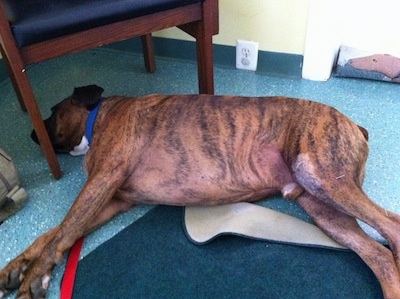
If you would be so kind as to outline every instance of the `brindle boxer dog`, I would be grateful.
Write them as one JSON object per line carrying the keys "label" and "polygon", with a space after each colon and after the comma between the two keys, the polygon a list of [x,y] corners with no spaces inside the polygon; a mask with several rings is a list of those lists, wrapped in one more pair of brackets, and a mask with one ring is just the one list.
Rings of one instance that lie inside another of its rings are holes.
{"label": "brindle boxer dog", "polygon": [[[400,216],[386,210],[371,201],[361,188],[368,154],[367,132],[332,107],[311,101],[278,97],[251,98],[231,96],[191,95],[150,95],[136,98],[116,97],[100,99],[103,89],[94,85],[75,89],[74,93],[53,108],[51,117],[45,121],[51,139],[57,151],[76,151],[84,135],[89,112],[99,105],[98,114],[93,127],[93,139],[85,159],[88,180],[62,223],[40,237],[25,251],[0,271],[0,298],[11,290],[19,288],[18,298],[42,298],[48,287],[53,267],[63,259],[63,255],[77,240],[119,213],[140,204],[193,205],[214,205],[244,201],[256,201],[278,193],[302,206],[318,226],[339,243],[355,251],[373,271],[380,282],[385,298],[400,299]],[[356,223],[357,218],[375,228],[389,242],[390,250],[369,237]]]}

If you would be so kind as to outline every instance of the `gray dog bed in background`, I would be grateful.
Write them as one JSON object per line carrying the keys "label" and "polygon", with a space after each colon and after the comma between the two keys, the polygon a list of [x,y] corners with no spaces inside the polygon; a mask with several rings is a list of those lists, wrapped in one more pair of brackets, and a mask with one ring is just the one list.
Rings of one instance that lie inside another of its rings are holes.
{"label": "gray dog bed in background", "polygon": [[335,75],[341,77],[347,77],[368,79],[384,81],[396,83],[400,83],[400,58],[386,54],[378,54],[360,50],[342,45],[339,52]]}

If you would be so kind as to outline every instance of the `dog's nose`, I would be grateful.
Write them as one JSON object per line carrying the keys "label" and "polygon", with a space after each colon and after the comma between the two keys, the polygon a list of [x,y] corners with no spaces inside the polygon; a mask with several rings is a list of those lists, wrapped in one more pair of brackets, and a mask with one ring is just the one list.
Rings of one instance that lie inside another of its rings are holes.
{"label": "dog's nose", "polygon": [[36,133],[34,129],[33,131],[32,129],[31,138],[35,143],[39,144],[39,141]]}

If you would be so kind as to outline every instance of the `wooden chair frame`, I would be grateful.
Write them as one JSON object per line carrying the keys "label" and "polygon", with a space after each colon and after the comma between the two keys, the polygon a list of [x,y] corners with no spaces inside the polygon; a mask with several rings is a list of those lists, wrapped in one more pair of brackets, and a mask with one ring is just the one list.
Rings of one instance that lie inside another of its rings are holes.
{"label": "wooden chair frame", "polygon": [[114,23],[98,27],[72,34],[48,40],[20,48],[16,44],[6,14],[4,6],[0,0],[0,50],[8,70],[13,86],[22,109],[28,112],[41,145],[42,150],[53,174],[56,179],[60,178],[62,174],[57,158],[44,125],[43,120],[26,72],[26,66],[65,55],[136,37],[141,37],[143,48],[146,71],[155,72],[154,48],[151,33],[165,28],[178,27],[196,39],[198,75],[199,93],[214,94],[212,35],[218,34],[219,29],[218,22],[218,0],[205,0],[201,2]]}

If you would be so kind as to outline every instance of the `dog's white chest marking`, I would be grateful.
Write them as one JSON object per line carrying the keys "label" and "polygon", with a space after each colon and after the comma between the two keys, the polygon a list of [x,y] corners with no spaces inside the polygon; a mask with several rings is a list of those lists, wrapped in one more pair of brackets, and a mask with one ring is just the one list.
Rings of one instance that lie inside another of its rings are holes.
{"label": "dog's white chest marking", "polygon": [[89,149],[89,143],[86,137],[87,136],[83,136],[79,145],[75,146],[73,150],[69,152],[70,154],[70,155],[74,156],[85,155]]}

